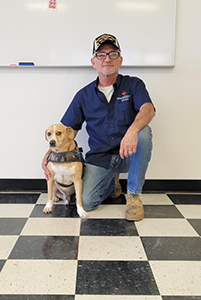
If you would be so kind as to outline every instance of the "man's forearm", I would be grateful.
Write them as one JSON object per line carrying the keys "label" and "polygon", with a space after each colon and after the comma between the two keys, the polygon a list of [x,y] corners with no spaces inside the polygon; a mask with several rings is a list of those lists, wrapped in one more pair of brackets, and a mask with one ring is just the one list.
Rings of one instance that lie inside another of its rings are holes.
{"label": "man's forearm", "polygon": [[131,125],[128,130],[133,132],[137,133],[147,125],[149,124],[155,115],[155,113],[153,105],[150,103],[145,103],[140,109],[140,110],[136,117],[134,121]]}

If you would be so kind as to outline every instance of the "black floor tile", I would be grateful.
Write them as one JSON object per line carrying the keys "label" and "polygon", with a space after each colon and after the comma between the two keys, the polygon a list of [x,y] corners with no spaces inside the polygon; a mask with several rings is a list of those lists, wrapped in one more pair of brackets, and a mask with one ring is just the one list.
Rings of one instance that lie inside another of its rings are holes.
{"label": "black floor tile", "polygon": [[74,296],[68,295],[0,295],[0,300],[74,300],[75,298]]}
{"label": "black floor tile", "polygon": [[144,212],[145,218],[184,218],[182,214],[179,211],[174,205],[144,205]]}
{"label": "black floor tile", "polygon": [[80,235],[93,236],[136,236],[138,235],[134,222],[129,222],[123,219],[86,219],[81,221],[81,230]]}
{"label": "black floor tile", "polygon": [[0,260],[0,273],[2,269],[6,261],[7,260]]}
{"label": "black floor tile", "polygon": [[201,219],[187,219],[187,220],[196,231],[201,237]]}
{"label": "black floor tile", "polygon": [[32,193],[34,194],[28,193],[7,193],[3,194],[0,194],[0,203],[14,203],[21,204],[19,203],[28,204],[35,204],[37,201],[40,195],[40,193]]}
{"label": "black floor tile", "polygon": [[201,204],[201,195],[191,194],[167,194],[167,196],[171,199],[174,204]]}
{"label": "black floor tile", "polygon": [[117,205],[122,204],[126,204],[126,199],[124,194],[122,194],[117,198],[111,198],[109,197],[102,202],[102,204],[119,204]]}
{"label": "black floor tile", "polygon": [[187,260],[194,261],[201,260],[201,241],[200,237],[142,237],[141,239],[146,253],[149,260]]}
{"label": "black floor tile", "polygon": [[113,295],[158,295],[159,293],[151,270],[148,262],[130,261],[78,261],[78,270],[77,279],[76,294]]}
{"label": "black floor tile", "polygon": [[27,220],[27,218],[0,218],[0,235],[19,235],[21,232]]}
{"label": "black floor tile", "polygon": [[78,249],[78,244],[79,238],[71,236],[20,236],[9,257],[9,259],[60,259],[64,260],[65,259],[72,260],[77,259]]}
{"label": "black floor tile", "polygon": [[54,204],[53,207],[52,212],[50,213],[45,214],[42,209],[46,206],[42,204],[38,204],[37,206],[36,204],[30,216],[31,217],[35,217],[40,218],[38,217],[49,218],[57,218],[61,217],[66,218],[78,218],[77,210],[75,205],[70,205],[66,206],[65,204],[61,205],[62,204]]}

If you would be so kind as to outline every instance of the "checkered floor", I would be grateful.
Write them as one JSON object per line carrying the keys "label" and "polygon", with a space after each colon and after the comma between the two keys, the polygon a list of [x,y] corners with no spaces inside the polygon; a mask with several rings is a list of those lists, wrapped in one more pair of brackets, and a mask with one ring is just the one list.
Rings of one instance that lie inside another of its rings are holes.
{"label": "checkered floor", "polygon": [[142,194],[145,211],[145,217],[143,221],[137,222],[129,222],[124,219],[125,203],[125,198],[123,194],[117,200],[107,199],[96,211],[90,212],[87,219],[82,220],[77,216],[75,205],[66,206],[61,202],[55,204],[52,214],[45,215],[42,211],[47,198],[47,194],[33,193],[0,193],[0,299],[23,299],[36,300],[40,299],[77,300],[201,300],[201,194]]}

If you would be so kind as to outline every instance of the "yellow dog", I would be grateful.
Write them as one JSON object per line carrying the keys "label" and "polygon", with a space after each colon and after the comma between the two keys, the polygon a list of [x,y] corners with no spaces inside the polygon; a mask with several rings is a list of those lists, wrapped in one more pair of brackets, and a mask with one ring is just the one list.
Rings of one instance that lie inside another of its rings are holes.
{"label": "yellow dog", "polygon": [[51,213],[53,205],[53,201],[58,201],[58,197],[64,200],[66,205],[70,203],[70,196],[75,193],[76,197],[77,212],[81,218],[85,218],[87,215],[82,206],[82,184],[83,162],[82,155],[74,139],[76,134],[76,132],[71,127],[67,127],[61,124],[53,124],[46,130],[45,135],[46,139],[49,143],[51,151],[48,157],[48,162],[47,167],[50,173],[50,177],[47,182],[48,190],[48,200],[46,205],[43,210],[46,213]]}

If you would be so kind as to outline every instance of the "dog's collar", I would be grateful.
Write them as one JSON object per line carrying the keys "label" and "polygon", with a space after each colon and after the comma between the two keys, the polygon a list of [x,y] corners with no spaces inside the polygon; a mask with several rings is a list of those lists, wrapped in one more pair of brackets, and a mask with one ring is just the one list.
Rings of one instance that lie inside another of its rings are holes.
{"label": "dog's collar", "polygon": [[73,186],[74,183],[72,181],[72,183],[68,185],[61,183],[60,184],[57,180],[57,183],[61,186],[65,188]]}
{"label": "dog's collar", "polygon": [[84,163],[84,161],[81,151],[82,153],[82,149],[77,147],[77,144],[76,146],[72,151],[64,152],[51,152],[48,157],[47,161],[49,162],[60,163],[80,162]]}

